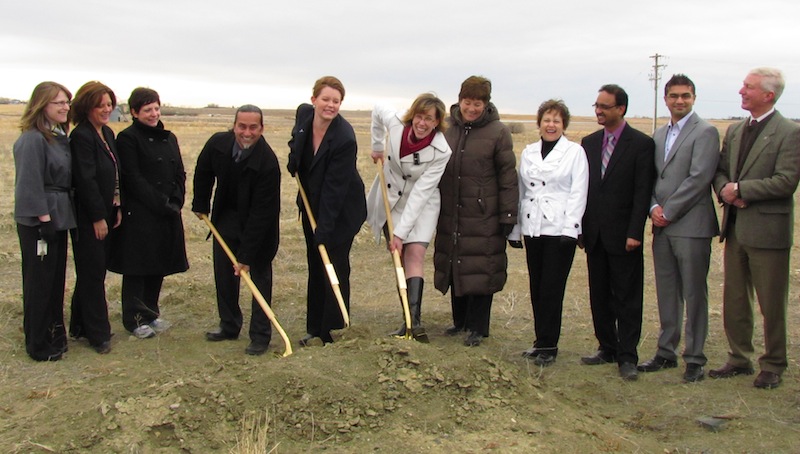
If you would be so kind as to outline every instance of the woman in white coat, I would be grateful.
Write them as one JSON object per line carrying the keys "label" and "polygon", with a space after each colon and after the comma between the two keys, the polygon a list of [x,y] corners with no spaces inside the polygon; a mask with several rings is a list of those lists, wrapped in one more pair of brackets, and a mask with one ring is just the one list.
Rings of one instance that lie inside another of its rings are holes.
{"label": "woman in white coat", "polygon": [[555,362],[560,334],[563,302],[567,280],[570,272],[587,199],[588,185],[588,164],[584,149],[578,144],[570,141],[563,135],[569,123],[570,115],[567,106],[560,100],[548,100],[539,107],[537,120],[542,140],[526,147],[521,154],[519,176],[520,201],[518,223],[508,238],[512,247],[522,248],[520,236],[524,237],[536,337],[532,348],[523,354],[537,365],[547,366]]}
{"label": "woman in white coat", "polygon": [[[412,333],[414,340],[427,343],[428,339],[421,322],[421,308],[423,288],[423,263],[426,249],[432,238],[437,224],[441,203],[438,185],[451,154],[451,150],[443,134],[446,124],[443,120],[446,112],[444,103],[434,95],[425,93],[417,97],[408,111],[402,115],[391,109],[376,106],[372,113],[372,157],[375,162],[382,162],[393,226],[393,238],[387,238],[388,249],[400,251],[407,280],[408,299],[412,320]],[[388,236],[387,222],[380,184],[380,180],[377,176],[367,197],[367,220],[378,240],[382,231]],[[403,335],[407,330],[404,322],[402,326],[394,335]]]}

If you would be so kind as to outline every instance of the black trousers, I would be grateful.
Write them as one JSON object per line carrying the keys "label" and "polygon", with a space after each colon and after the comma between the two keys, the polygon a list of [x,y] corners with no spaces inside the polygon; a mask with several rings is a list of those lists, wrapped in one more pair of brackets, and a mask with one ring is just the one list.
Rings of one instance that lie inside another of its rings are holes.
{"label": "black trousers", "polygon": [[549,236],[531,237],[525,236],[526,257],[529,276],[530,291],[536,337],[533,346],[536,350],[546,350],[553,354],[557,354],[562,322],[563,301],[565,293],[565,288],[574,258],[576,241],[562,240],[560,236]]}
{"label": "black trousers", "polygon": [[616,355],[618,363],[628,362],[638,364],[637,347],[640,339],[643,307],[643,252],[641,246],[633,251],[620,255],[608,253],[602,243],[598,242],[591,253],[587,253],[587,260],[590,290],[590,301],[595,332],[599,345],[599,349]]}
{"label": "black trousers", "polygon": [[125,329],[131,332],[139,326],[148,324],[160,316],[158,301],[163,282],[164,277],[159,275],[148,275],[144,276],[134,275],[123,275],[122,282],[121,298],[122,306],[122,321]]}
{"label": "black trousers", "polygon": [[69,332],[71,336],[76,338],[83,337],[87,338],[91,346],[96,346],[110,340],[111,334],[105,288],[107,247],[109,239],[108,235],[104,240],[97,240],[91,223],[79,223],[78,228],[71,231],[73,244],[73,251],[76,274],[76,281],[71,303],[71,312]]}
{"label": "black trousers", "polygon": [[490,317],[493,298],[493,294],[485,295],[467,295],[458,297],[453,295],[453,287],[451,283],[450,289],[452,314],[453,314],[453,325],[466,331],[473,331],[481,334],[487,338],[489,335]]}
{"label": "black trousers", "polygon": [[[344,328],[344,320],[319,252],[318,246],[314,243],[314,237],[305,215],[303,215],[303,224],[307,250],[307,261],[309,271],[307,289],[307,333],[321,338],[325,341],[330,341],[330,331],[332,330]],[[349,315],[350,307],[350,275],[351,271],[350,258],[350,252],[353,240],[334,245],[326,245],[327,252],[337,276],[345,306]]]}
{"label": "black trousers", "polygon": [[31,358],[41,361],[57,356],[66,351],[67,342],[63,311],[67,250],[67,231],[56,232],[56,238],[48,244],[48,255],[41,257],[37,256],[37,241],[39,237],[39,228],[16,224],[22,256],[23,312],[23,326],[25,337],[26,351]]}
{"label": "black trousers", "polygon": [[[216,287],[217,304],[220,321],[219,326],[222,332],[232,336],[238,336],[243,325],[243,315],[239,304],[240,278],[234,274],[233,264],[217,241],[214,241],[213,252],[213,264]],[[269,344],[272,334],[272,327],[268,317],[261,308],[256,298],[252,296],[249,332],[250,340],[255,343],[264,344]],[[272,261],[265,261],[250,264],[250,276],[253,282],[271,307],[272,299]],[[235,252],[240,246],[238,219],[235,213],[228,213],[216,220],[218,230],[230,249]]]}

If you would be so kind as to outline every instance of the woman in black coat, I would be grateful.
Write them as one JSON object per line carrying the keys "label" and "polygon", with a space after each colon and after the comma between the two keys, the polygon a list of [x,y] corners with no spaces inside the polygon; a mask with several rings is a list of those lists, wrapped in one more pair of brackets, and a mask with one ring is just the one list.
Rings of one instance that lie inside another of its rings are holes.
{"label": "woman in black coat", "polygon": [[124,194],[123,221],[112,240],[109,270],[122,274],[122,321],[125,328],[139,339],[149,338],[169,327],[169,323],[160,318],[158,300],[164,276],[188,270],[181,211],[184,201],[186,176],[177,140],[174,134],[165,129],[160,119],[160,97],[153,89],[138,87],[130,94],[129,103],[133,124],[118,134],[117,147],[120,159],[124,163],[121,174],[121,188]]}
{"label": "woman in black coat", "polygon": [[309,270],[307,304],[307,334],[300,341],[300,346],[306,346],[313,338],[320,338],[324,344],[333,342],[330,330],[344,328],[344,321],[335,296],[327,277],[317,245],[325,245],[332,264],[336,271],[345,305],[349,311],[350,287],[349,283],[350,267],[349,255],[353,240],[366,218],[366,202],[363,182],[356,168],[357,144],[352,126],[339,115],[339,108],[345,93],[342,83],[335,77],[327,76],[316,81],[311,99],[312,105],[302,104],[297,108],[296,121],[289,144],[290,150],[288,169],[293,176],[297,172],[310,203],[311,209],[317,223],[317,230],[312,230],[299,195],[297,202],[302,214]]}
{"label": "woman in black coat", "polygon": [[113,132],[107,125],[111,113],[116,105],[116,98],[112,90],[100,82],[93,81],[85,84],[78,91],[72,104],[71,119],[76,126],[70,136],[70,147],[72,152],[77,226],[72,235],[76,275],[75,289],[73,295],[69,334],[75,338],[85,337],[97,352],[103,354],[111,351],[110,341],[111,335],[105,290],[107,239],[111,229],[118,227],[121,221],[119,182],[119,164]]}

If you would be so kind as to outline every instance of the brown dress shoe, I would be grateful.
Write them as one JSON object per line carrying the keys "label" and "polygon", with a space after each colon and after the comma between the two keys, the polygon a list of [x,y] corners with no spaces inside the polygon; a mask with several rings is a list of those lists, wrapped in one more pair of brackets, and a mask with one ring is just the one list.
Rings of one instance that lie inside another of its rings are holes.
{"label": "brown dress shoe", "polygon": [[777,374],[772,372],[762,370],[758,375],[754,382],[754,387],[761,389],[772,389],[776,388],[780,385],[781,381],[781,377]]}
{"label": "brown dress shoe", "polygon": [[708,374],[711,378],[717,379],[722,378],[730,378],[739,375],[751,375],[754,373],[754,369],[751,367],[738,367],[727,363],[720,368],[710,370]]}

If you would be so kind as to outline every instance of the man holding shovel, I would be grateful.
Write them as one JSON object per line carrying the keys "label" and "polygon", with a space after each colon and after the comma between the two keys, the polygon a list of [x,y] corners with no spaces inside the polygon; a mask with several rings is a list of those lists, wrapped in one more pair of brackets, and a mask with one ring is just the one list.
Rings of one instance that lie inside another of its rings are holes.
{"label": "man holding shovel", "polygon": [[[212,190],[216,182],[211,220],[239,262],[232,266],[222,246],[215,242],[212,249],[218,308],[220,320],[218,329],[206,333],[206,339],[213,342],[237,339],[243,323],[243,317],[238,301],[240,272],[248,271],[256,286],[269,303],[272,298],[272,261],[276,254],[279,242],[280,172],[277,159],[272,149],[263,137],[263,113],[257,106],[245,105],[236,110],[233,130],[215,134],[209,139],[198,157],[194,178],[194,197],[191,210],[201,218],[209,213]],[[267,351],[272,333],[270,321],[253,296],[249,332],[251,342],[244,351],[251,355],[261,355]]]}

